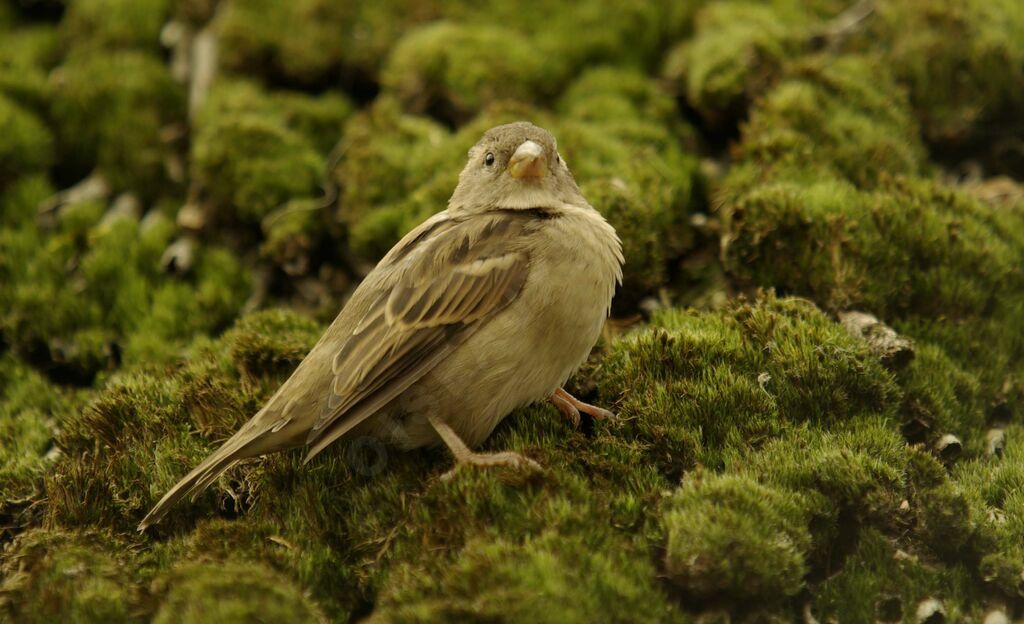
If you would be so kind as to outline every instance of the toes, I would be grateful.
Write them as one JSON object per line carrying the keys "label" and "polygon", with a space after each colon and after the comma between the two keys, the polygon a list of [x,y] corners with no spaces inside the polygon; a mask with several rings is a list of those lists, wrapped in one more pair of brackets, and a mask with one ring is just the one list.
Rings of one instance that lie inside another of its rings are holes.
{"label": "toes", "polygon": [[579,429],[581,421],[581,416],[579,411],[574,407],[570,406],[570,410],[563,412],[570,422],[573,428]]}
{"label": "toes", "polygon": [[514,467],[515,469],[531,472],[539,472],[543,469],[540,464],[528,457],[515,453],[514,454],[515,458]]}
{"label": "toes", "polygon": [[616,416],[613,412],[596,406],[587,405],[584,411],[597,420],[614,420]]}

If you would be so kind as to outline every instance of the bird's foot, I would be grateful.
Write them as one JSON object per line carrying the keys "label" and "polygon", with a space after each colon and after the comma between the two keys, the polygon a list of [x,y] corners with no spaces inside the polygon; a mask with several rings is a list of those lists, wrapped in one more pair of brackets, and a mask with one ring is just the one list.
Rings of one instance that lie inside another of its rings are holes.
{"label": "bird's foot", "polygon": [[537,462],[518,453],[509,451],[492,453],[477,453],[472,451],[449,425],[437,418],[428,416],[429,421],[443,441],[452,453],[456,461],[456,466],[440,477],[445,481],[451,479],[459,468],[463,465],[482,467],[506,467],[525,472],[539,472],[543,469]]}
{"label": "bird's foot", "polygon": [[578,400],[562,388],[558,388],[548,399],[562,414],[568,418],[574,428],[578,428],[580,423],[580,412],[585,413],[598,420],[612,419],[616,416],[610,411]]}
{"label": "bird's foot", "polygon": [[471,452],[456,457],[456,466],[442,475],[442,481],[450,480],[462,466],[470,466],[486,468],[493,467],[503,467],[524,472],[539,472],[543,469],[537,462],[521,454],[509,451],[490,453],[479,453]]}

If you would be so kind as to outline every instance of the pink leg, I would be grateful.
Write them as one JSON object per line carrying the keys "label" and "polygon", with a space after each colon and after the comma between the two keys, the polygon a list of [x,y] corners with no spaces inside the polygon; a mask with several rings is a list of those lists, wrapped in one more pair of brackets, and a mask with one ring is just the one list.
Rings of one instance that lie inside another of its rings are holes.
{"label": "pink leg", "polygon": [[601,420],[614,418],[614,414],[608,410],[592,405],[580,401],[567,392],[563,388],[559,388],[549,397],[549,401],[564,415],[568,418],[574,427],[578,427],[580,420],[580,412],[586,413],[596,419]]}

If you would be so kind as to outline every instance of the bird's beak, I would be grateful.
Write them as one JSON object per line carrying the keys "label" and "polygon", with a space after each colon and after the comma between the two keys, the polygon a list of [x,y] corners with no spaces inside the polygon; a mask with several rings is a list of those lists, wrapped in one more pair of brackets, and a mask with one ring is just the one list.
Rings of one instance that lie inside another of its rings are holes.
{"label": "bird's beak", "polygon": [[542,146],[531,140],[527,140],[520,145],[513,154],[509,163],[508,169],[511,176],[516,179],[533,178],[543,178],[547,172],[547,163]]}

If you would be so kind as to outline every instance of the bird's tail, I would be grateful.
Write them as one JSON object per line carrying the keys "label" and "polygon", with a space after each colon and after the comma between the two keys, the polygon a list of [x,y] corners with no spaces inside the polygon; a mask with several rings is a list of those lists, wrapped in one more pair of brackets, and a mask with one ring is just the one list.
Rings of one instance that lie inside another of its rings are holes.
{"label": "bird's tail", "polygon": [[277,450],[281,450],[288,446],[277,444],[268,444],[267,436],[259,434],[248,427],[243,427],[219,448],[191,471],[168,491],[140,522],[138,530],[143,531],[148,527],[159,522],[178,501],[191,494],[193,501],[222,474],[240,460]]}

